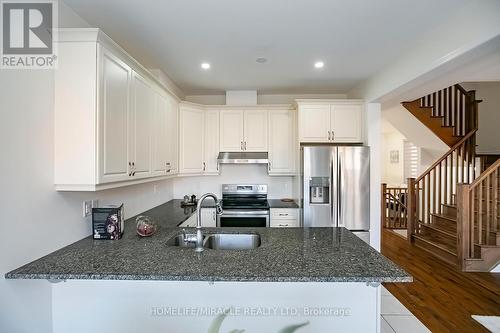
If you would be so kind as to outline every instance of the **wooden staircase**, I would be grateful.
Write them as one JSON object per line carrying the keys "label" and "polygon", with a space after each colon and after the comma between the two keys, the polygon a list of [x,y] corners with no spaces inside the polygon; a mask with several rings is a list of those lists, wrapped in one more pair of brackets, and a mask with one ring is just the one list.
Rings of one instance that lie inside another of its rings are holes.
{"label": "wooden staircase", "polygon": [[477,127],[477,111],[477,104],[482,101],[475,99],[475,91],[467,91],[458,84],[449,87],[430,94],[410,102],[403,102],[402,105],[445,143],[450,147],[454,146],[462,138],[473,129]]}
{"label": "wooden staircase", "polygon": [[[408,179],[408,188],[404,190],[405,198],[403,203],[397,196],[402,190],[388,189],[382,185],[383,211],[382,217],[385,228],[390,227],[395,216],[406,224],[409,241],[437,257],[465,271],[489,271],[500,262],[500,161],[499,156],[477,156],[476,151],[476,135],[478,123],[477,108],[479,101],[475,99],[475,91],[466,91],[458,84],[409,102],[402,103],[412,114],[451,148],[417,179],[412,178]],[[389,211],[389,202],[396,202],[401,208],[394,214]]]}

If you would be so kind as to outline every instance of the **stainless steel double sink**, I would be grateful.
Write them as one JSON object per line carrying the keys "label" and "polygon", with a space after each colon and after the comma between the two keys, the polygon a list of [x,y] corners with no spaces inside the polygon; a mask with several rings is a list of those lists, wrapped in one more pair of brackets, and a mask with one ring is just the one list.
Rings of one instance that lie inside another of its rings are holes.
{"label": "stainless steel double sink", "polygon": [[[228,233],[216,233],[214,234],[208,234],[204,235],[203,244],[204,248],[215,250],[249,250],[258,248],[261,245],[260,234]],[[195,243],[186,241],[185,234],[180,234],[171,238],[166,242],[167,246],[173,246],[191,248],[195,247]]]}

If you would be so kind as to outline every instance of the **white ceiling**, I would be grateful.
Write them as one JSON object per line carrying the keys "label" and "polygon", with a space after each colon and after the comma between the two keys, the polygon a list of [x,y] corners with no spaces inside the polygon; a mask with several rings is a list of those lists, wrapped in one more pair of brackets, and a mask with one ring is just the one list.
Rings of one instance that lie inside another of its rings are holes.
{"label": "white ceiling", "polygon": [[[344,93],[393,62],[423,33],[444,21],[450,13],[465,4],[467,0],[249,0],[166,0],[127,1],[121,0],[63,0],[93,26],[99,27],[134,56],[150,67],[162,69],[187,94],[216,94],[226,90],[241,89],[256,89],[263,93]],[[320,59],[326,63],[322,70],[314,70],[313,63]],[[208,71],[201,70],[200,64],[205,61],[211,63],[212,68]],[[259,64],[255,61],[260,56],[268,59],[267,63]]]}

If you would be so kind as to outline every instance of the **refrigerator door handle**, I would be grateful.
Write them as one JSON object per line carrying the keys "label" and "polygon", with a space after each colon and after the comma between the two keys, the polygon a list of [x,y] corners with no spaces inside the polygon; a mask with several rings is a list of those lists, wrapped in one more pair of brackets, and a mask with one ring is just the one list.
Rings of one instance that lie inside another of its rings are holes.
{"label": "refrigerator door handle", "polygon": [[330,205],[330,216],[332,224],[330,225],[334,226],[333,220],[335,217],[335,221],[336,219],[334,212],[334,195],[333,197],[334,191],[333,185],[334,183],[334,179],[333,175],[334,173],[334,169],[333,160],[330,160]]}
{"label": "refrigerator door handle", "polygon": [[342,196],[343,192],[342,179],[342,167],[343,169],[342,160],[342,153],[338,152],[338,178],[337,182],[338,186],[338,210],[337,208],[338,214],[337,223],[337,227],[341,224],[342,218]]}

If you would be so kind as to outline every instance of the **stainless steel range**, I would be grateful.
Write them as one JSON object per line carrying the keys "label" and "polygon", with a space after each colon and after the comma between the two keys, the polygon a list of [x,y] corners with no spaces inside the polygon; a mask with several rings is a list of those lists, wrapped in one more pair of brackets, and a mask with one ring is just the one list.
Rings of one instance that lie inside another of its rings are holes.
{"label": "stainless steel range", "polygon": [[222,203],[223,213],[217,217],[217,227],[269,227],[269,205],[267,199],[267,185],[222,184]]}

